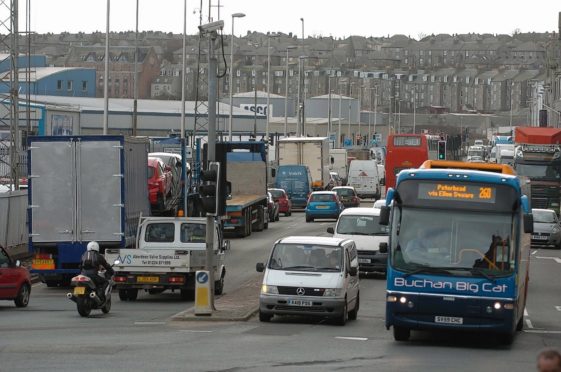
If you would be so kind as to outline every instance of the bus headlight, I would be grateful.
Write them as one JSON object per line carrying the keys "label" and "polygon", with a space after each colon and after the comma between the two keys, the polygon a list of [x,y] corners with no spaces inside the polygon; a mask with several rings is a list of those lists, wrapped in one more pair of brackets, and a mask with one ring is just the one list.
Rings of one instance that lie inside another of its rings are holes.
{"label": "bus headlight", "polygon": [[262,284],[261,291],[261,293],[266,294],[279,294],[277,286]]}
{"label": "bus headlight", "polygon": [[399,298],[399,302],[402,304],[405,304],[407,302],[407,298],[403,296]]}
{"label": "bus headlight", "polygon": [[500,310],[502,307],[501,303],[499,302],[495,302],[493,306],[495,310]]}

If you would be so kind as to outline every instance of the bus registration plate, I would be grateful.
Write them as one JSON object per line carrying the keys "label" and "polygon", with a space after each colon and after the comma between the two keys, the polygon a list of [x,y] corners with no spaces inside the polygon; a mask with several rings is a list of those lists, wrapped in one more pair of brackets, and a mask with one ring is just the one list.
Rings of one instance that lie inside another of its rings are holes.
{"label": "bus registration plate", "polygon": [[463,318],[459,317],[438,316],[437,316],[435,316],[435,323],[454,324],[463,324]]}

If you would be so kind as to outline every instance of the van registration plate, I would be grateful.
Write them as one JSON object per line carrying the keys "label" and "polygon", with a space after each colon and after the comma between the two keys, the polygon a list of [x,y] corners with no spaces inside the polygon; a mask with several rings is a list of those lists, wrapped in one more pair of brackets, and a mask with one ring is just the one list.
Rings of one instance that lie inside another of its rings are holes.
{"label": "van registration plate", "polygon": [[287,301],[288,305],[294,306],[311,307],[312,305],[312,301],[301,300],[297,299],[290,299]]}
{"label": "van registration plate", "polygon": [[457,317],[439,316],[435,316],[435,323],[454,324],[463,324],[463,318],[461,317]]}

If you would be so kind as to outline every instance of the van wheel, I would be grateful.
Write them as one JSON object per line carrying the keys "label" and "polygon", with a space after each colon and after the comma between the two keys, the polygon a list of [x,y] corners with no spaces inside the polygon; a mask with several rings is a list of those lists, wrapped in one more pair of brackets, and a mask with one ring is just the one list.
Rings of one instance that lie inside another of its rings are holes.
{"label": "van wheel", "polygon": [[358,293],[357,296],[355,306],[353,310],[348,313],[348,316],[349,320],[356,320],[357,318],[360,305],[360,296]]}
{"label": "van wheel", "polygon": [[273,316],[272,314],[266,314],[259,311],[259,320],[262,322],[270,322]]}
{"label": "van wheel", "polygon": [[408,341],[410,337],[410,329],[404,327],[394,326],[393,325],[393,330],[394,340],[397,341]]}
{"label": "van wheel", "polygon": [[345,302],[342,313],[336,318],[335,319],[336,324],[340,326],[344,326],[346,324],[347,320],[349,317],[347,300],[345,298]]}
{"label": "van wheel", "polygon": [[220,295],[223,293],[224,285],[224,274],[221,274],[221,276],[219,280],[215,281],[214,292],[215,295]]}

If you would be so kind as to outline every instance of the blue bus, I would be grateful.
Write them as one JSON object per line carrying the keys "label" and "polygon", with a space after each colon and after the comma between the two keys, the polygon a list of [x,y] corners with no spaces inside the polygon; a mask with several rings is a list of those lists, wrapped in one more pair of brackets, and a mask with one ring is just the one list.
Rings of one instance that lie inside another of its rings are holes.
{"label": "blue bus", "polygon": [[382,243],[380,251],[388,251],[386,306],[386,329],[392,327],[395,341],[408,341],[411,330],[460,330],[496,333],[503,343],[511,343],[517,330],[522,330],[527,291],[530,250],[530,235],[534,227],[528,197],[523,193],[522,184],[508,165],[482,164],[428,160],[418,169],[403,170],[399,173],[395,189],[388,189],[386,203],[381,212],[380,223],[390,225],[389,243]]}

